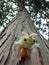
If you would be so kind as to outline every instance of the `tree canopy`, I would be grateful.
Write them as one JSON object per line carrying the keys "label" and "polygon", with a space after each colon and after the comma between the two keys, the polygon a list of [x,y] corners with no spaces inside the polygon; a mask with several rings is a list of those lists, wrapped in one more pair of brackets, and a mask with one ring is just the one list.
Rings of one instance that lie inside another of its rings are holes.
{"label": "tree canopy", "polygon": [[[22,7],[26,8],[31,17],[32,20],[36,26],[39,31],[43,31],[41,32],[49,36],[49,30],[48,32],[49,26],[49,1],[43,0],[3,0],[1,1],[0,2],[0,28],[1,26],[5,27],[6,25],[4,24],[8,23],[7,24],[11,21],[9,20],[14,17],[18,12],[19,8]],[[44,23],[41,22],[45,21],[44,22]],[[47,33],[44,32],[48,31],[47,32]],[[10,17],[11,15],[11,18]]]}

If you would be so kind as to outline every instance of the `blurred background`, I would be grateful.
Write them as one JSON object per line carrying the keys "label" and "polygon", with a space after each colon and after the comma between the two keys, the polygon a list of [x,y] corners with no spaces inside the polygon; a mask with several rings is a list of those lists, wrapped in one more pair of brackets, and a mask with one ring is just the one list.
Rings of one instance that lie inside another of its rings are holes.
{"label": "blurred background", "polygon": [[45,39],[49,40],[49,0],[0,0],[0,31],[2,31],[11,21],[15,16],[18,16],[16,15],[20,13],[18,13],[20,7],[19,4],[19,3],[23,3],[30,16],[31,19],[34,24],[39,32],[41,33],[39,34],[43,34],[42,35]]}

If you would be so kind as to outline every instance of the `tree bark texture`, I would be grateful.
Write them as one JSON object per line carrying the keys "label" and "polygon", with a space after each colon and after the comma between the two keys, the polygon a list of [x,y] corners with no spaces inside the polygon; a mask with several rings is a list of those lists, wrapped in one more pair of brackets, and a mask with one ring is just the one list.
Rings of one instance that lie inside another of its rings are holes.
{"label": "tree bark texture", "polygon": [[[39,33],[31,20],[29,15],[26,10],[21,10],[23,11],[20,11],[18,15],[14,18],[4,31],[5,32],[0,32],[0,65],[49,65],[49,45],[47,40],[43,38],[43,36]],[[34,47],[33,45],[33,48],[30,54],[30,58],[28,58],[24,61],[21,61],[21,62],[17,64],[18,60],[17,55],[18,51],[18,47],[16,44],[15,49],[16,50],[13,50],[14,42],[14,40],[17,40],[17,42],[20,38],[22,31],[25,31],[30,34],[32,32],[39,34],[38,35],[36,39],[37,42],[40,43],[40,48]]]}

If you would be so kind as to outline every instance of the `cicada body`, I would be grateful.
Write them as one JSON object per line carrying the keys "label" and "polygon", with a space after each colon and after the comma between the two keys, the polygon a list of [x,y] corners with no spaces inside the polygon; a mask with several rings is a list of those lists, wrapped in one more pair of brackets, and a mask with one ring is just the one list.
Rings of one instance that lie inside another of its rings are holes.
{"label": "cicada body", "polygon": [[21,46],[19,48],[19,54],[21,58],[22,59],[26,59],[27,55],[28,57],[29,49],[25,48],[24,48]]}

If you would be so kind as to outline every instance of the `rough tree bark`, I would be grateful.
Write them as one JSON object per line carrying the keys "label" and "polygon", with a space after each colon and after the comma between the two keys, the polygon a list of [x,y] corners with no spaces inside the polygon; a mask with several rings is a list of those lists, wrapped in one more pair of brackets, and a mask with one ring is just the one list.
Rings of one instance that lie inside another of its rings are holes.
{"label": "rough tree bark", "polygon": [[17,65],[17,63],[18,60],[17,55],[18,50],[18,46],[15,46],[15,50],[13,50],[14,40],[16,40],[20,39],[20,38],[22,31],[25,31],[30,34],[32,32],[34,32],[38,34],[37,38],[36,39],[39,44],[40,42],[40,48],[37,48],[33,46],[33,48],[30,54],[30,58],[28,58],[24,61],[20,62],[20,64],[18,64],[19,65],[49,65],[49,45],[47,40],[43,38],[43,36],[39,33],[31,20],[29,15],[27,11],[25,10],[21,10],[23,11],[20,11],[18,15],[11,21],[12,23],[11,22],[5,30],[3,30],[5,31],[0,33],[1,34],[0,39],[0,65]]}

